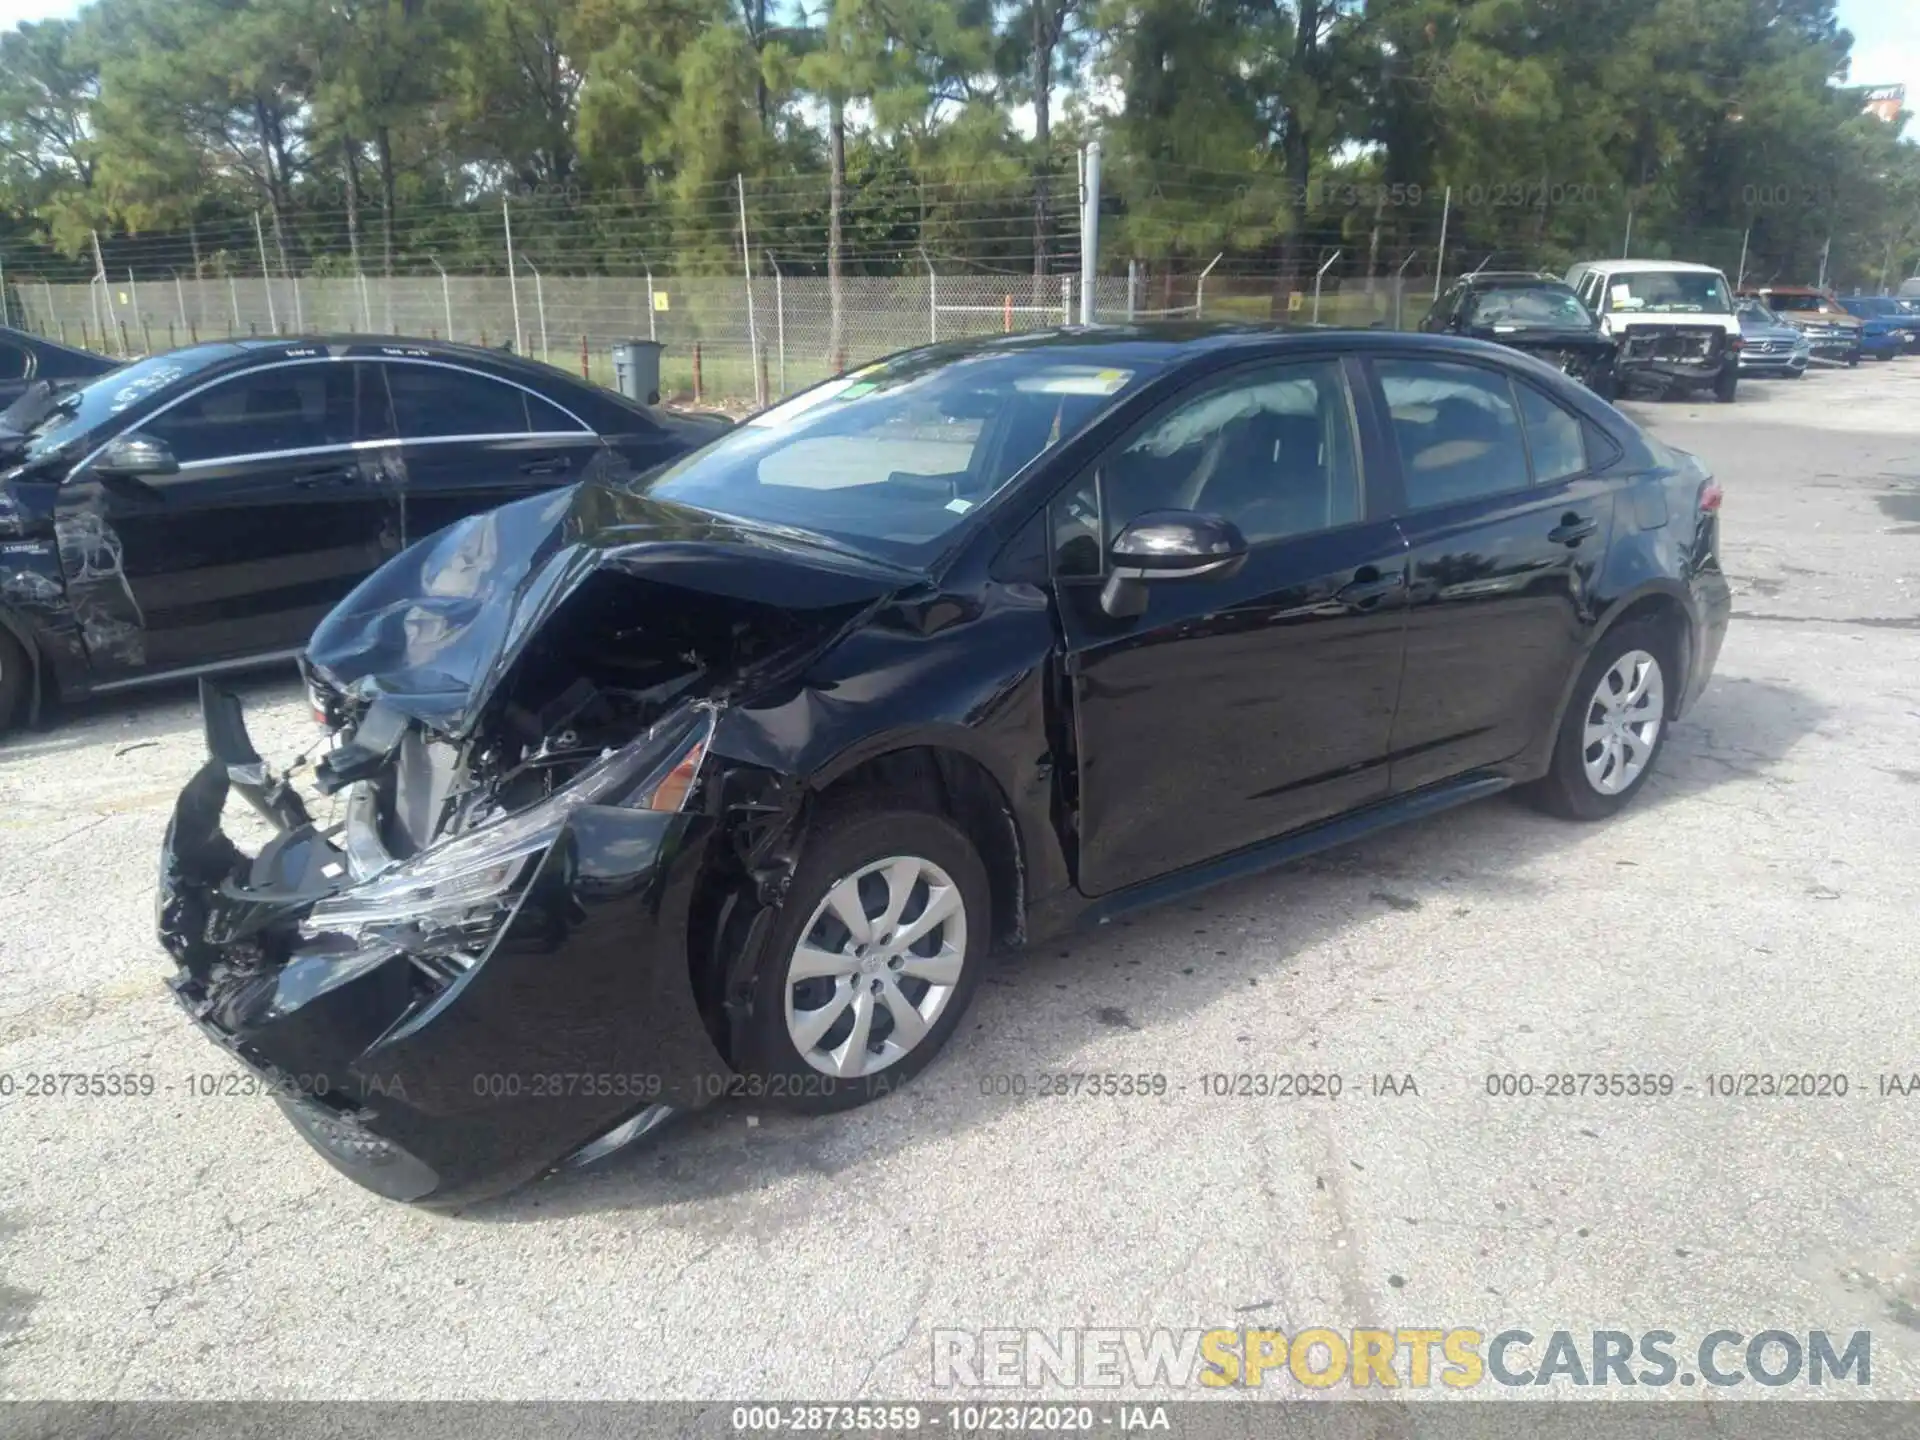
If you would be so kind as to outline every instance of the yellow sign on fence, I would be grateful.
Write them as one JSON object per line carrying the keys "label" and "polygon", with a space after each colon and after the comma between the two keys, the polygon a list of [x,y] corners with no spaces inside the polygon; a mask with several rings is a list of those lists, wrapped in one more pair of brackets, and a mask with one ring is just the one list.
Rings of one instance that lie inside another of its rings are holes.
{"label": "yellow sign on fence", "polygon": [[653,306],[656,311],[664,312],[670,309],[668,292],[656,291],[653,294]]}

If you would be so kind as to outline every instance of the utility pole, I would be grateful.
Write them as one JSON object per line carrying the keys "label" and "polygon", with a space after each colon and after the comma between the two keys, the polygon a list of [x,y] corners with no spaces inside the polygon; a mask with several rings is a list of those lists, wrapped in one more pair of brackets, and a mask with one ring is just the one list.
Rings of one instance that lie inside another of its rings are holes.
{"label": "utility pole", "polygon": [[1094,325],[1097,311],[1095,288],[1099,241],[1099,212],[1101,177],[1101,147],[1098,138],[1088,142],[1084,157],[1081,236],[1081,273],[1080,322],[1084,325]]}
{"label": "utility pole", "polygon": [[520,308],[517,289],[517,274],[511,225],[510,200],[503,196],[503,221],[507,251],[511,299],[514,327],[514,345],[516,354],[524,354],[525,350]]}
{"label": "utility pole", "polygon": [[262,271],[263,285],[267,300],[271,327],[276,335],[280,334],[272,288],[266,247],[264,241],[264,233],[259,213],[256,209],[253,216]]}
{"label": "utility pole", "polygon": [[759,350],[753,292],[751,257],[743,174],[736,174],[736,181],[739,204],[740,230],[750,346],[750,363],[754,376],[756,404],[763,407],[768,403],[759,362]]}
{"label": "utility pole", "polygon": [[1447,238],[1450,214],[1451,188],[1449,184],[1445,189],[1443,205],[1443,217],[1438,250],[1436,256],[1436,270],[1433,297],[1436,302],[1439,298],[1443,281]]}

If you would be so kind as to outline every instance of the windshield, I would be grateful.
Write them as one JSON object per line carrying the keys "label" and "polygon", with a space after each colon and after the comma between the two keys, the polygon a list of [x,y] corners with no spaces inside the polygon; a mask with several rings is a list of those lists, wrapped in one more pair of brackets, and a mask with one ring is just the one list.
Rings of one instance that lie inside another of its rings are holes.
{"label": "windshield", "polygon": [[1484,326],[1587,328],[1593,323],[1590,316],[1570,287],[1543,286],[1500,288],[1481,293],[1473,303],[1471,323]]}
{"label": "windshield", "polygon": [[1732,306],[1724,279],[1716,273],[1681,271],[1647,271],[1615,274],[1609,279],[1607,308],[1614,312],[1662,313],[1731,313]]}
{"label": "windshield", "polygon": [[209,346],[198,349],[185,349],[136,361],[58,395],[49,409],[31,426],[27,455],[30,460],[44,459],[109,422],[112,418],[169,385],[201,369],[230,352],[225,347]]}
{"label": "windshield", "polygon": [[1024,353],[919,351],[819,385],[749,420],[713,444],[639,484],[643,494],[743,520],[805,530],[896,562],[914,564],[930,559],[944,536],[1037,456],[1078,432],[1146,373],[1136,360],[1124,369],[1072,359],[1071,349],[1043,349]]}
{"label": "windshield", "polygon": [[1765,298],[1774,311],[1814,312],[1839,308],[1817,294],[1801,294],[1773,292]]}

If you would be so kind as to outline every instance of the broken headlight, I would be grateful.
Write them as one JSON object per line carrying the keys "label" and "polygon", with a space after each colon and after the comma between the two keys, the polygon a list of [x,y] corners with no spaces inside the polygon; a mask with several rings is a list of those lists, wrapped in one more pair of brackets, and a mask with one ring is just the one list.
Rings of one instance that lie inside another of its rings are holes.
{"label": "broken headlight", "polygon": [[676,812],[685,806],[711,738],[714,714],[704,710],[664,721],[639,742],[600,758],[564,787],[541,802],[468,831],[374,877],[317,903],[300,928],[308,938],[328,933],[363,935],[370,930],[389,931],[393,939],[496,926],[506,915],[536,862],[554,843],[572,812],[582,806],[606,804]]}

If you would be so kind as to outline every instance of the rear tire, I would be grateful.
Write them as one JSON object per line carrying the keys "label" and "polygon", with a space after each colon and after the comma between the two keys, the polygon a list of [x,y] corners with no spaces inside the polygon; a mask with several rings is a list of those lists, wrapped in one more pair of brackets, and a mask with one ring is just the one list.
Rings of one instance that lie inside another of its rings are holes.
{"label": "rear tire", "polygon": [[1548,774],[1528,788],[1528,799],[1550,813],[1572,820],[1593,821],[1610,817],[1626,806],[1647,780],[1667,739],[1670,707],[1681,681],[1668,629],[1649,618],[1621,624],[1603,636],[1583,668],[1561,722]]}
{"label": "rear tire", "polygon": [[0,736],[5,735],[21,717],[31,688],[32,674],[30,661],[22,647],[5,630],[0,630]]}
{"label": "rear tire", "polygon": [[849,1109],[901,1087],[930,1063],[957,1027],[980,980],[992,933],[991,894],[985,867],[966,836],[946,817],[921,811],[857,806],[827,813],[809,837],[751,981],[747,1013],[734,1024],[732,1056],[746,1097],[771,1109],[817,1115]]}

